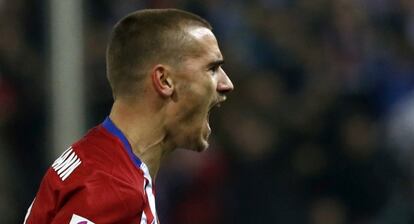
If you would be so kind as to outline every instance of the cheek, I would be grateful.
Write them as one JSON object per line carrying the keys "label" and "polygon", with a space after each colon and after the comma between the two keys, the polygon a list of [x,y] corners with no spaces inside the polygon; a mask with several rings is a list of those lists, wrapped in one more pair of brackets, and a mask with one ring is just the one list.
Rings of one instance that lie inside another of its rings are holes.
{"label": "cheek", "polygon": [[181,92],[182,97],[186,99],[192,106],[199,107],[203,105],[205,103],[211,101],[212,97],[213,97],[216,90],[216,88],[214,84],[214,80],[210,80],[202,79],[204,80],[193,81],[195,82],[199,82],[192,85],[187,85],[182,87]]}
{"label": "cheek", "polygon": [[210,103],[208,102],[211,102],[210,98],[206,98],[205,92],[202,94],[198,94],[194,93],[187,96],[186,100],[183,100],[178,112],[179,116],[178,115],[180,121],[179,122],[184,126],[195,128],[195,127],[199,127],[204,121],[206,119]]}
{"label": "cheek", "polygon": [[213,95],[217,93],[218,81],[219,76],[217,75],[215,75],[215,76],[211,78],[209,88],[209,90],[212,92],[209,94]]}
{"label": "cheek", "polygon": [[209,107],[214,98],[216,90],[215,82],[214,77],[202,74],[206,76],[201,77],[197,80],[189,80],[181,85],[177,86],[177,102],[178,106],[177,115],[182,119],[195,119],[198,115],[198,117],[202,117],[206,115]]}

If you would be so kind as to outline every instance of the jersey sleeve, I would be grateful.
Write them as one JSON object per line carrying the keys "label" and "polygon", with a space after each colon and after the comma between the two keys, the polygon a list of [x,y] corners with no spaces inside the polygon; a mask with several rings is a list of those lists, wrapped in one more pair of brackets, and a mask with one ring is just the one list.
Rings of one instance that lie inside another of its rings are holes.
{"label": "jersey sleeve", "polygon": [[65,158],[54,163],[45,174],[35,198],[27,213],[24,224],[70,224],[74,223],[78,224],[105,223],[129,223],[134,219],[138,223],[138,215],[142,213],[145,197],[125,180],[111,175],[110,170],[103,170],[98,167],[89,165],[85,162],[75,168],[68,174],[64,172],[71,168],[71,164],[76,164],[73,162],[64,164],[64,161],[75,161],[68,153]]}
{"label": "jersey sleeve", "polygon": [[46,177],[42,181],[38,192],[32,203],[29,208],[25,217],[24,224],[33,223],[50,223],[53,216],[54,210],[54,206],[56,202],[54,195],[54,192],[49,182]]}
{"label": "jersey sleeve", "polygon": [[[107,181],[101,181],[107,178],[101,177],[98,179],[90,181],[84,185],[70,193],[63,200],[64,202],[57,212],[51,223],[54,224],[69,223],[74,219],[79,218],[75,221],[84,221],[88,220],[92,223],[124,223],[138,213],[140,209],[134,210],[132,204],[135,204],[129,200],[132,198],[136,198],[128,188],[122,188],[122,184],[114,184],[111,180]],[[123,193],[119,190],[122,189]],[[82,218],[86,220],[78,219]]]}

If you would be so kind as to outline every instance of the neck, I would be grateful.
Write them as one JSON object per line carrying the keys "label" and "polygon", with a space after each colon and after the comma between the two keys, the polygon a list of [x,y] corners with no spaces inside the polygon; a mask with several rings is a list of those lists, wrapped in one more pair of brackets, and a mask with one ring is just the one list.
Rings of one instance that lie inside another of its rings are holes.
{"label": "neck", "polygon": [[111,119],[117,127],[121,130],[128,140],[131,145],[133,153],[143,162],[146,164],[149,170],[151,177],[155,180],[157,174],[160,167],[161,162],[168,152],[172,151],[167,142],[166,135],[163,126],[163,117],[162,110],[155,111],[151,107],[151,105],[141,105],[134,103],[135,107],[130,105],[132,104],[118,100],[114,104],[111,111],[110,116]]}

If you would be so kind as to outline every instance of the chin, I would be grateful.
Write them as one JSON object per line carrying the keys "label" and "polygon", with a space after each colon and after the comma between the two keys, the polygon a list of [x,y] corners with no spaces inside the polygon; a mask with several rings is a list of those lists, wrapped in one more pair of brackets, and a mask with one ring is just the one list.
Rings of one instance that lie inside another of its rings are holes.
{"label": "chin", "polygon": [[209,143],[206,141],[205,141],[202,146],[198,148],[199,149],[195,151],[199,152],[203,152],[207,150],[209,146]]}
{"label": "chin", "polygon": [[197,152],[203,152],[207,150],[209,146],[207,139],[201,138],[196,141],[193,141],[193,144],[192,144],[187,147],[185,147],[186,149]]}
{"label": "chin", "polygon": [[177,148],[187,149],[188,150],[196,152],[202,152],[207,150],[209,146],[208,140],[209,138],[209,134],[207,130],[202,129],[194,130],[193,128],[192,132],[186,132],[192,134],[185,134],[179,135],[179,140],[178,140],[176,145],[178,146]]}

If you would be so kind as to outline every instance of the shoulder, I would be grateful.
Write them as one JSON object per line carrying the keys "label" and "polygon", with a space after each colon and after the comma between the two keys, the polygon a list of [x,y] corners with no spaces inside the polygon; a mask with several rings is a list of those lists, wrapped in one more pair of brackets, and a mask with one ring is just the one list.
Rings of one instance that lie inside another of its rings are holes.
{"label": "shoulder", "polygon": [[[143,189],[144,179],[143,174],[133,167],[119,144],[98,127],[91,130],[87,135],[64,151],[51,165],[43,178],[32,209],[32,213],[28,220],[50,220],[52,216],[56,220],[69,220],[73,213],[88,218],[93,217],[92,221],[102,220],[98,223],[114,223],[119,221],[108,221],[108,217],[124,217],[142,210],[145,201]],[[48,223],[48,221],[44,222],[33,221],[28,223]],[[100,216],[104,213],[110,215],[111,216]]]}
{"label": "shoulder", "polygon": [[137,196],[142,193],[141,187],[144,183],[144,177],[140,171],[131,166],[128,156],[126,155],[121,146],[116,140],[106,133],[104,129],[99,126],[90,131],[82,139],[71,146],[60,155],[52,164],[46,175],[48,180],[53,187],[62,192],[69,191],[75,188],[92,188],[99,192],[99,190],[106,191],[110,191],[116,193],[121,191],[125,194]]}
{"label": "shoulder", "polygon": [[[123,179],[128,182],[134,182],[144,178],[141,171],[135,168],[131,162],[129,157],[118,140],[118,139],[109,134],[102,126],[97,126],[89,131],[84,137],[75,143],[62,153],[53,163],[50,168],[50,170],[62,182],[87,181],[88,178],[96,179],[96,176],[104,176],[108,178],[103,178],[112,180],[117,179]],[[132,176],[136,178],[131,178]]]}
{"label": "shoulder", "polygon": [[95,175],[94,170],[99,170],[99,173],[112,173],[112,168],[115,166],[117,158],[116,151],[116,144],[109,138],[104,135],[98,125],[98,127],[92,129],[81,139],[65,150],[52,164],[47,174],[54,180],[59,183],[70,183],[78,181],[78,180],[85,181],[85,178]]}

